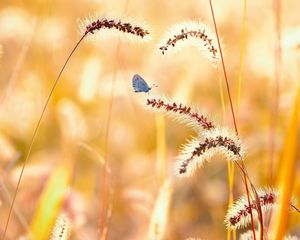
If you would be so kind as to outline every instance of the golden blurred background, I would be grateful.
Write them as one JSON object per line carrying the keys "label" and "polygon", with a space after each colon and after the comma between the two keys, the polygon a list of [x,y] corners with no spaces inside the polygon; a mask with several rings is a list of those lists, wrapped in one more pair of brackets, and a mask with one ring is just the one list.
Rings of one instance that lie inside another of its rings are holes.
{"label": "golden blurred background", "polygon": [[[0,74],[0,232],[3,233],[11,201],[36,123],[55,79],[70,52],[80,38],[77,20],[96,13],[103,16],[125,17],[148,25],[153,39],[148,42],[123,41],[118,37],[106,37],[82,42],[68,64],[47,109],[25,170],[8,230],[6,239],[23,239],[31,232],[46,240],[59,213],[66,212],[71,224],[71,239],[97,239],[99,232],[99,219],[103,188],[104,160],[107,164],[107,189],[106,193],[108,214],[107,221],[107,239],[149,239],[150,221],[162,182],[168,175],[172,182],[172,187],[166,185],[169,213],[161,218],[166,218],[164,239],[171,240],[192,238],[207,239],[227,239],[227,231],[223,222],[227,209],[229,196],[227,162],[220,158],[215,159],[199,170],[195,176],[185,179],[172,178],[172,164],[182,144],[196,134],[190,129],[162,116],[145,109],[144,93],[134,93],[131,81],[133,75],[138,72],[150,85],[157,84],[149,93],[167,96],[202,110],[217,124],[229,128],[233,128],[224,82],[225,116],[222,109],[219,86],[220,72],[193,47],[182,48],[180,52],[164,56],[158,50],[160,37],[174,24],[187,20],[201,20],[213,27],[209,1],[199,0],[184,1],[92,0],[55,1],[43,0],[20,1],[15,0],[0,0],[0,43],[1,47]],[[245,165],[256,187],[270,186],[270,142],[276,68],[275,61],[276,28],[273,1],[247,1],[246,35],[242,84],[237,117],[240,136],[247,149]],[[300,33],[299,0],[281,2],[281,42],[282,56],[280,66],[278,112],[274,142],[273,184],[275,185],[287,129],[293,109],[293,104],[300,73],[299,63]],[[226,66],[234,103],[236,108],[242,36],[243,1],[214,1],[214,9],[222,44]],[[300,214],[291,213],[288,232],[300,236]],[[233,192],[234,200],[244,193],[243,179],[236,169]],[[294,194],[300,198],[300,182],[299,149],[298,147]],[[164,163],[167,169],[160,169]],[[298,138],[300,132],[295,129]]]}

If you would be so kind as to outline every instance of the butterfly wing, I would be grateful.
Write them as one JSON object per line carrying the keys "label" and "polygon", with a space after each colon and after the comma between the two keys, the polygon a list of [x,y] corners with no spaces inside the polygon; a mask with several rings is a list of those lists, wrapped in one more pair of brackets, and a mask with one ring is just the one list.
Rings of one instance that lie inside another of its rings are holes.
{"label": "butterfly wing", "polygon": [[132,85],[136,93],[137,92],[147,92],[152,88],[149,88],[148,84],[146,82],[140,75],[136,74],[133,77],[132,81]]}

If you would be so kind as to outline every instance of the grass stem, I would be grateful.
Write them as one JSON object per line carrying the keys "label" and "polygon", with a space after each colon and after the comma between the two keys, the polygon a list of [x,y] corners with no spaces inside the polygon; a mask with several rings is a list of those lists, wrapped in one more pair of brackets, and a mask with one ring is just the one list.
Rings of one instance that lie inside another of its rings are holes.
{"label": "grass stem", "polygon": [[18,180],[17,184],[13,197],[6,223],[4,231],[2,238],[2,240],[5,240],[6,235],[9,223],[14,205],[19,188],[23,175],[25,168],[32,150],[33,145],[35,141],[37,134],[38,131],[50,100],[53,95],[54,91],[56,88],[62,74],[65,68],[71,57],[74,53],[84,38],[85,38],[86,34],[80,38],[80,39],[72,50],[68,57],[67,58],[55,81],[45,102],[41,113],[38,120],[31,139],[30,142],[28,150],[24,160]]}
{"label": "grass stem", "polygon": [[[230,106],[232,117],[236,134],[238,137],[238,130],[235,115],[232,101],[230,89],[226,71],[225,64],[220,43],[219,36],[216,23],[214,12],[211,0],[209,0],[214,26],[217,38],[219,48],[220,52],[221,59],[224,76],[226,84],[226,87],[228,95]],[[248,200],[248,203],[249,207],[251,203],[250,201],[250,197],[246,174],[247,174],[245,170],[245,166],[246,165],[242,164],[242,167],[244,175],[244,182]],[[250,213],[252,225],[252,228],[254,240],[256,240],[255,231],[254,221],[251,207],[250,209]]]}

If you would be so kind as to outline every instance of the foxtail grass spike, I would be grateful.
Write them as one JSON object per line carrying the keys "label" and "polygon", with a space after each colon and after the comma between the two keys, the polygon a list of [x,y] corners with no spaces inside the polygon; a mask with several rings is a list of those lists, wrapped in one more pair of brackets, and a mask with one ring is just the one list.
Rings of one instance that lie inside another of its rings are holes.
{"label": "foxtail grass spike", "polygon": [[120,19],[116,19],[104,17],[89,17],[82,20],[78,20],[79,26],[79,30],[82,35],[86,35],[92,38],[93,37],[103,35],[104,32],[109,33],[116,32],[122,37],[129,37],[142,40],[147,40],[151,39],[149,30],[148,30],[141,24],[135,24],[131,21]]}
{"label": "foxtail grass spike", "polygon": [[[243,196],[233,204],[232,208],[229,209],[225,218],[225,223],[228,228],[233,229],[237,229],[244,228],[251,224],[250,213],[250,207],[251,207],[253,214],[255,220],[257,221],[258,217],[256,201],[253,199],[249,208],[247,196]],[[270,188],[261,189],[257,190],[262,211],[264,213],[268,212],[278,206],[279,197],[279,193],[274,190],[275,189]],[[295,204],[295,200],[292,200],[291,206]]]}
{"label": "foxtail grass spike", "polygon": [[194,174],[197,168],[203,166],[205,162],[210,160],[214,155],[219,154],[225,155],[226,159],[233,161],[243,160],[244,150],[239,139],[238,139],[235,134],[228,133],[227,129],[221,129],[217,128],[213,130],[204,132],[200,137],[194,139],[184,146],[180,154],[177,158],[175,166],[176,175],[184,177],[188,177]]}
{"label": "foxtail grass spike", "polygon": [[217,40],[215,35],[209,26],[199,20],[197,21],[188,21],[174,25],[170,29],[161,40],[159,46],[159,50],[164,54],[170,51],[184,46],[185,45],[194,45],[200,49],[204,57],[213,61],[219,61],[219,52],[218,47]]}
{"label": "foxtail grass spike", "polygon": [[177,103],[173,101],[169,101],[159,98],[148,98],[146,103],[152,110],[165,113],[166,114],[170,115],[180,122],[192,127],[196,130],[198,131],[205,130],[211,130],[215,128],[214,124],[210,121],[206,117],[190,107],[184,105],[180,103]]}
{"label": "foxtail grass spike", "polygon": [[69,54],[62,67],[57,77],[53,83],[50,91],[43,105],[41,112],[39,116],[28,147],[25,157],[18,180],[17,184],[10,207],[7,219],[5,224],[4,231],[2,236],[2,240],[5,240],[8,227],[16,198],[22,179],[24,171],[33,147],[39,129],[43,118],[49,103],[56,89],[62,74],[72,56],[83,40],[85,40],[87,36],[93,35],[100,32],[99,30],[103,29],[112,30],[116,30],[124,35],[130,35],[135,36],[140,39],[145,39],[146,36],[149,36],[149,31],[139,26],[134,25],[127,21],[115,20],[116,19],[101,18],[97,19],[93,18],[86,18],[85,20],[79,21],[80,29],[81,33],[81,37],[75,45]]}
{"label": "foxtail grass spike", "polygon": [[[227,227],[227,228],[234,229],[244,228],[251,224],[250,212],[250,208],[251,207],[253,215],[255,220],[257,220],[258,216],[256,209],[256,202],[252,201],[250,206],[249,207],[248,202],[248,201],[246,196],[242,196],[240,199],[233,204],[232,208],[229,209],[227,214],[225,218],[225,223]],[[257,190],[263,212],[265,212],[273,208],[276,203],[277,198],[278,200],[278,195],[273,189],[269,188],[270,189],[263,189]]]}

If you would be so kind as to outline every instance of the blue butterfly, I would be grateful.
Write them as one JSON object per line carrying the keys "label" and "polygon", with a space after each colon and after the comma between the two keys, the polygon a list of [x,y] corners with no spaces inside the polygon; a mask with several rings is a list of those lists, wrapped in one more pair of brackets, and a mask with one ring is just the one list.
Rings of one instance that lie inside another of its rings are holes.
{"label": "blue butterfly", "polygon": [[136,93],[137,92],[144,92],[146,93],[150,91],[151,89],[146,82],[140,75],[136,74],[135,74],[132,79],[132,85]]}

